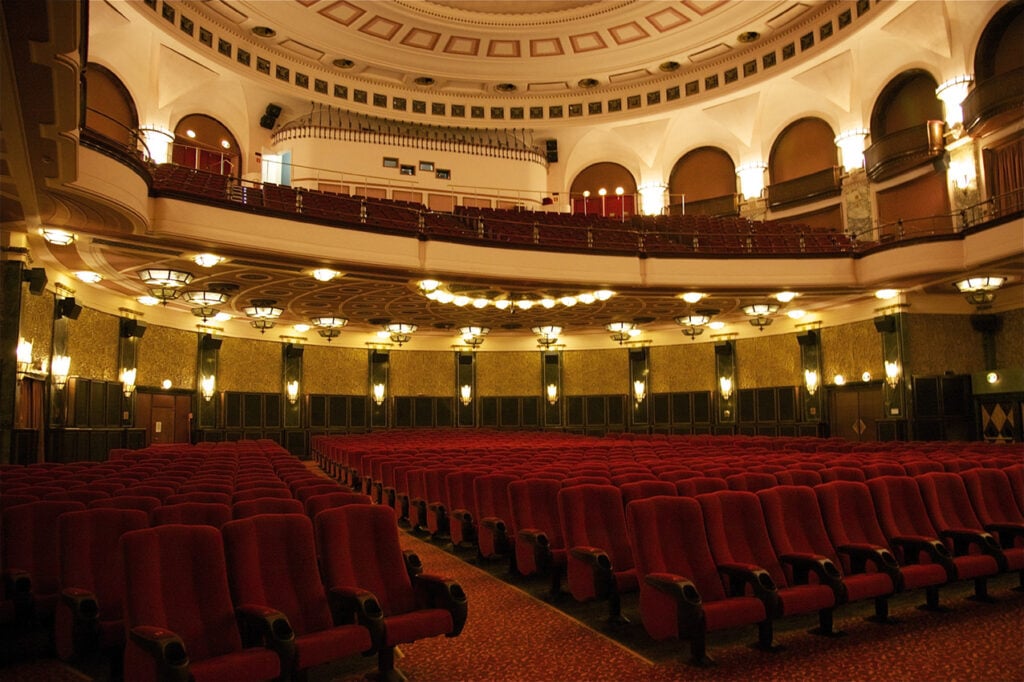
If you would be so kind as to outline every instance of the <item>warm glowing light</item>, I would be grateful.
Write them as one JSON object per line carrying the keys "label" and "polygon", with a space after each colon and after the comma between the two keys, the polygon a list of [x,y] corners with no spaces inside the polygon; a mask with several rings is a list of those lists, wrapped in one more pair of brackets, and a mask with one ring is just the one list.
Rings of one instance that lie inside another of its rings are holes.
{"label": "warm glowing light", "polygon": [[833,140],[840,150],[842,165],[847,172],[864,167],[864,144],[869,131],[865,129],[853,129],[841,133]]}
{"label": "warm glowing light", "polygon": [[807,314],[805,310],[799,309],[795,309],[793,310],[787,311],[787,316],[792,319],[797,320],[802,319]]}
{"label": "warm glowing light", "polygon": [[808,369],[804,371],[804,381],[808,394],[813,396],[817,391],[819,380],[817,371]]}
{"label": "warm glowing light", "polygon": [[963,115],[961,105],[968,93],[969,87],[974,79],[968,75],[961,75],[946,81],[938,86],[936,90],[936,95],[944,104],[946,123],[951,127],[962,125],[963,121]]}
{"label": "warm glowing light", "polygon": [[546,309],[553,309],[557,302],[554,299],[549,297],[545,297],[540,300],[539,304]]}
{"label": "warm glowing light", "polygon": [[1005,283],[1005,277],[999,276],[978,276],[968,278],[955,283],[955,287],[962,293],[967,293],[981,291],[993,291],[998,289]]}
{"label": "warm glowing light", "polygon": [[220,143],[223,149],[230,149],[231,147],[230,141],[223,139]]}
{"label": "warm glowing light", "polygon": [[900,295],[900,291],[896,289],[880,289],[875,292],[875,297],[881,300],[890,300]]}
{"label": "warm glowing light", "polygon": [[144,295],[140,296],[136,299],[139,304],[146,306],[154,306],[160,303],[160,299],[150,295]]}
{"label": "warm glowing light", "polygon": [[223,257],[210,253],[201,253],[194,256],[193,261],[201,267],[209,268],[219,264],[225,260]]}
{"label": "warm glowing light", "polygon": [[870,371],[864,371],[861,376],[862,381],[866,383],[871,381],[872,377],[872,375]]}
{"label": "warm glowing light", "polygon": [[554,383],[549,383],[546,387],[546,394],[547,400],[549,404],[554,405],[558,400],[558,386]]}
{"label": "warm glowing light", "polygon": [[764,163],[758,162],[754,162],[742,165],[736,169],[736,173],[740,180],[741,190],[744,200],[759,198],[763,192],[765,185],[764,175],[767,167]]}
{"label": "warm glowing light", "polygon": [[624,193],[624,188],[620,186],[615,188],[615,194],[618,196],[622,196]]}
{"label": "warm glowing light", "polygon": [[340,273],[339,272],[329,268],[319,268],[312,271],[312,275],[317,281],[324,282],[330,281],[337,277]]}
{"label": "warm glowing light", "polygon": [[203,375],[200,380],[200,391],[204,400],[209,401],[211,400],[215,393],[215,376],[211,375]]}
{"label": "warm glowing light", "polygon": [[992,384],[998,383],[1000,379],[1000,375],[996,372],[988,372],[985,377],[987,383]]}
{"label": "warm glowing light", "polygon": [[310,325],[303,323],[299,323],[294,325],[293,324],[293,328],[296,332],[303,333],[307,332],[311,329]]}
{"label": "warm glowing light", "polygon": [[598,192],[599,196],[603,197],[607,195],[607,189],[602,187],[603,188],[599,188]]}
{"label": "warm glowing light", "polygon": [[468,384],[463,384],[460,388],[460,401],[464,406],[468,406],[472,401],[472,386]]}
{"label": "warm glowing light", "polygon": [[467,305],[472,301],[471,297],[463,295],[456,295],[453,299],[452,303],[458,307],[463,307]]}
{"label": "warm glowing light", "polygon": [[102,277],[100,274],[93,271],[77,271],[73,273],[77,279],[85,283],[93,284],[102,281]]}
{"label": "warm glowing light", "polygon": [[187,129],[185,132],[185,135],[190,138],[193,139],[197,136],[196,135],[195,131],[191,129]]}
{"label": "warm glowing light", "polygon": [[137,372],[137,368],[126,368],[122,370],[119,378],[123,386],[123,393],[126,397],[130,397],[135,390]]}
{"label": "warm glowing light", "polygon": [[161,386],[163,390],[168,390],[173,387],[171,386],[173,385],[171,380],[169,379],[165,379],[161,381]]}
{"label": "warm glowing light", "polygon": [[293,380],[286,383],[286,392],[289,403],[293,404],[297,402],[299,390],[299,384],[297,380]]}
{"label": "warm glowing light", "polygon": [[516,307],[523,311],[528,310],[532,308],[534,304],[533,300],[527,299],[521,299],[516,302]]}
{"label": "warm glowing light", "polygon": [[642,212],[646,215],[660,215],[665,207],[664,194],[668,186],[660,183],[646,183],[639,186],[638,190],[640,194],[641,208]]}
{"label": "warm glowing light", "polygon": [[139,271],[138,275],[143,282],[152,287],[156,287],[172,289],[186,286],[193,280],[193,275],[188,272],[170,269],[157,269],[152,268]]}
{"label": "warm glowing light", "polygon": [[775,294],[775,299],[781,303],[788,303],[798,296],[797,292],[787,291],[782,291]]}
{"label": "warm glowing light", "polygon": [[572,296],[565,296],[561,298],[560,297],[559,301],[562,305],[567,307],[571,307],[576,305],[578,301],[576,297]]}
{"label": "warm glowing light", "polygon": [[693,304],[700,302],[704,298],[705,294],[700,292],[690,291],[692,292],[686,292],[680,295],[680,298],[684,301],[688,303]]}
{"label": "warm glowing light", "polygon": [[885,361],[884,363],[885,379],[887,384],[892,388],[896,388],[899,382],[901,371],[899,364],[894,361]]}
{"label": "warm glowing light", "polygon": [[220,322],[230,321],[233,317],[229,314],[224,312],[219,312],[214,315],[213,320]]}
{"label": "warm glowing light", "polygon": [[720,321],[715,321],[710,322],[707,326],[711,329],[717,331],[725,328],[726,324],[725,322]]}
{"label": "warm glowing light", "polygon": [[425,279],[419,281],[417,285],[420,290],[427,292],[433,291],[438,288],[441,284],[441,282],[435,279]]}
{"label": "warm glowing light", "polygon": [[490,300],[486,298],[475,298],[472,303],[473,307],[477,309],[481,309],[485,308],[490,304]]}
{"label": "warm glowing light", "polygon": [[50,365],[51,376],[55,385],[58,389],[63,389],[67,382],[70,370],[71,356],[58,354],[53,356]]}
{"label": "warm glowing light", "polygon": [[18,371],[23,373],[29,370],[32,364],[32,357],[33,343],[20,337],[16,349],[16,355]]}
{"label": "warm glowing light", "polygon": [[644,381],[640,380],[635,380],[633,383],[633,395],[635,402],[639,403],[644,400],[646,393],[646,385]]}
{"label": "warm glowing light", "polygon": [[372,391],[371,395],[375,404],[379,406],[384,402],[385,396],[385,385],[382,383],[375,383],[372,387]]}
{"label": "warm glowing light", "polygon": [[58,246],[65,246],[69,245],[75,241],[76,237],[74,233],[62,229],[56,228],[45,227],[40,229],[40,233],[47,243]]}
{"label": "warm glowing light", "polygon": [[723,399],[727,400],[731,397],[733,389],[733,383],[731,377],[723,376],[719,378],[719,385],[720,393]]}
{"label": "warm glowing light", "polygon": [[579,294],[577,297],[578,302],[589,305],[595,302],[596,298],[592,293],[585,293],[587,292]]}
{"label": "warm glowing light", "polygon": [[152,162],[156,164],[163,164],[168,162],[170,156],[169,151],[174,139],[174,135],[171,131],[161,128],[153,126],[140,129],[144,139],[146,148]]}
{"label": "warm glowing light", "polygon": [[615,295],[614,291],[606,289],[600,289],[593,292],[594,297],[599,301],[607,301]]}
{"label": "warm glowing light", "polygon": [[845,385],[846,381],[844,375],[840,374],[836,374],[833,378],[833,384],[839,386]]}

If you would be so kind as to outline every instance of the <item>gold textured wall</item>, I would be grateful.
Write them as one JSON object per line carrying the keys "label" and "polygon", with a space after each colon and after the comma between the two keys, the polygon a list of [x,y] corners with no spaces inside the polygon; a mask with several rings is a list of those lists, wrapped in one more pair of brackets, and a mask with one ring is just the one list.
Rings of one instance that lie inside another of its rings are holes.
{"label": "gold textured wall", "polygon": [[71,358],[70,375],[97,380],[112,381],[119,381],[118,354],[119,328],[119,318],[84,307],[77,320],[68,320],[67,353]]}
{"label": "gold textured wall", "polygon": [[883,377],[881,337],[871,320],[859,322],[821,329],[821,334],[823,383],[831,383],[835,374],[842,374],[848,381],[852,380],[859,381],[863,371],[870,371],[875,378]]}
{"label": "gold textured wall", "polygon": [[996,364],[998,368],[1024,367],[1024,308],[1006,312],[1002,316],[1002,329],[996,337]]}
{"label": "gold textured wall", "polygon": [[48,292],[38,295],[33,295],[28,292],[28,287],[22,287],[20,326],[19,336],[33,343],[33,365],[38,368],[42,359],[49,358],[51,347],[54,307],[54,296]]}
{"label": "gold textured wall", "polygon": [[631,393],[629,378],[629,363],[628,350],[624,348],[605,350],[569,351],[563,352],[563,395],[590,395],[627,394]]}
{"label": "gold textured wall", "polygon": [[148,325],[144,337],[138,340],[137,353],[137,386],[160,386],[163,380],[170,379],[173,388],[195,389],[196,385],[198,336],[196,332],[158,326]]}
{"label": "gold textured wall", "polygon": [[481,396],[536,396],[541,394],[541,381],[542,355],[539,351],[530,352],[492,352],[476,353],[476,393]]}
{"label": "gold textured wall", "polygon": [[904,373],[908,376],[935,376],[950,372],[957,374],[968,374],[984,370],[984,353],[981,334],[972,330],[969,315],[917,315],[909,314],[904,317],[905,332]]}
{"label": "gold textured wall", "polygon": [[282,370],[282,343],[269,341],[265,342],[246,339],[224,338],[218,357],[218,373],[216,385],[218,391],[279,393],[283,391]]}
{"label": "gold textured wall", "polygon": [[690,343],[671,346],[656,346],[650,348],[651,392],[656,393],[716,390],[714,343]]}
{"label": "gold textured wall", "polygon": [[306,346],[303,353],[303,385],[301,389],[302,393],[345,395],[361,395],[368,393],[368,353],[367,349],[338,347]]}
{"label": "gold textured wall", "polygon": [[794,334],[775,335],[738,339],[735,345],[736,369],[735,383],[741,388],[764,388],[782,386],[794,386],[802,382],[802,374],[799,345]]}
{"label": "gold textured wall", "polygon": [[391,396],[451,396],[455,394],[455,352],[435,351],[391,351],[390,355],[389,381]]}

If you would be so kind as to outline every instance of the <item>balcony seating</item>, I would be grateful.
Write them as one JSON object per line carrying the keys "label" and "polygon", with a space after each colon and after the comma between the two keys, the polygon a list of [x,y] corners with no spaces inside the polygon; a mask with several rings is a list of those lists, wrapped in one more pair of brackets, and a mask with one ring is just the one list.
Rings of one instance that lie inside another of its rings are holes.
{"label": "balcony seating", "polygon": [[[282,673],[282,660],[292,660],[287,648],[294,643],[294,637],[283,614],[240,607],[236,610],[231,601],[221,531],[209,526],[167,525],[125,533],[121,542],[125,571],[125,626],[128,633],[124,664],[124,679],[140,682],[175,679],[187,679],[202,682],[231,679],[252,681],[277,679]],[[261,646],[244,647],[240,626],[237,619],[244,619],[246,632],[260,633],[262,640],[283,653]]]}
{"label": "balcony seating", "polygon": [[[228,522],[222,530],[229,582],[233,603],[249,608],[272,609],[283,613],[294,632],[294,658],[283,661],[285,676],[305,671],[315,666],[373,650],[369,628],[381,628],[383,624],[379,605],[369,596],[357,603],[349,603],[340,595],[334,595],[336,608],[332,610],[319,575],[313,527],[309,517],[301,514],[266,514]],[[355,620],[350,617],[353,612],[359,614]]]}
{"label": "balcony seating", "polygon": [[385,506],[353,504],[324,511],[317,516],[315,523],[325,586],[353,601],[365,596],[366,591],[375,596],[384,616],[383,628],[374,629],[374,644],[377,648],[379,673],[384,680],[399,679],[394,667],[396,646],[424,638],[442,635],[454,637],[461,633],[467,617],[466,595],[459,584],[438,576],[420,573],[419,558],[402,554],[394,511]]}

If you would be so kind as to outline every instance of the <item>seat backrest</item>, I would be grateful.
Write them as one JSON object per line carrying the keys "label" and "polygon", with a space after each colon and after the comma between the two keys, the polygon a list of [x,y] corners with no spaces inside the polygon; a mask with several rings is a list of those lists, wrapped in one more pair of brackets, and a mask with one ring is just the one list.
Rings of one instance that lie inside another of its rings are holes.
{"label": "seat backrest", "polygon": [[903,464],[906,475],[914,476],[933,471],[944,471],[943,465],[939,462],[931,460],[915,460]]}
{"label": "seat backrest", "polygon": [[694,497],[698,495],[728,489],[728,484],[724,478],[716,477],[694,477],[675,481],[677,495],[682,496]]}
{"label": "seat backrest", "polygon": [[151,522],[153,526],[172,524],[210,525],[218,529],[231,520],[232,511],[230,507],[225,504],[194,502],[185,502],[171,505],[163,505],[154,509],[151,514]]}
{"label": "seat backrest", "polygon": [[5,569],[18,569],[31,573],[33,592],[50,595],[58,592],[60,569],[58,534],[58,519],[62,514],[87,509],[80,501],[46,501],[37,501],[10,507],[3,511],[2,532],[2,564]]}
{"label": "seat backrest", "polygon": [[291,498],[280,498],[271,497],[250,499],[235,502],[232,506],[232,518],[237,519],[246,518],[261,514],[290,514],[295,513],[304,514],[305,510],[302,503],[298,500]]}
{"label": "seat backrest", "polygon": [[284,612],[297,635],[326,630],[334,625],[318,569],[312,521],[304,513],[294,514],[265,514],[231,521],[222,528],[230,589],[234,604],[255,604],[269,606]]}
{"label": "seat backrest", "polygon": [[551,550],[565,548],[564,537],[558,512],[557,498],[561,485],[560,481],[532,478],[514,481],[508,485],[509,502],[513,528],[519,530],[532,528],[543,531],[547,536]]}
{"label": "seat backrest", "polygon": [[314,521],[325,586],[329,589],[333,587],[359,587],[370,591],[376,596],[386,617],[410,612],[415,609],[416,603],[410,579],[405,567],[394,510],[385,505],[352,504],[323,511]]}
{"label": "seat backrest", "polygon": [[504,474],[488,474],[474,479],[474,488],[479,519],[491,517],[498,518],[510,525],[512,521],[511,513],[509,505],[508,488],[512,482],[519,480],[516,476]]}
{"label": "seat backrest", "polygon": [[850,544],[867,544],[879,547],[889,547],[888,540],[880,525],[871,492],[865,483],[852,481],[834,481],[814,487],[814,491],[818,498],[819,507],[827,531],[834,546],[839,547]]}
{"label": "seat backrest", "polygon": [[93,501],[88,504],[89,508],[107,508],[130,509],[140,510],[150,514],[152,510],[162,505],[161,499],[147,496],[123,495],[117,495],[109,498],[102,498]]}
{"label": "seat backrest", "polygon": [[448,474],[445,478],[446,494],[449,511],[463,509],[476,517],[476,500],[473,482],[477,477],[482,476],[483,472],[472,470],[457,470]]}
{"label": "seat backrest", "polygon": [[65,513],[58,518],[58,537],[61,565],[60,580],[63,588],[79,588],[89,590],[96,595],[103,620],[116,620],[122,618],[122,602],[124,587],[124,574],[123,561],[119,549],[120,538],[124,533],[149,527],[149,517],[145,511],[113,508],[95,508]]}
{"label": "seat backrest", "polygon": [[232,496],[226,493],[202,491],[194,491],[192,492],[183,492],[176,493],[165,498],[164,503],[166,505],[176,504],[186,502],[193,502],[212,503],[230,505],[232,502]]}
{"label": "seat backrest", "polygon": [[175,493],[173,488],[164,486],[142,485],[137,485],[131,487],[125,488],[119,491],[118,495],[142,496],[150,497],[154,497],[162,501],[167,497]]}
{"label": "seat backrest", "polygon": [[642,480],[621,484],[620,489],[622,494],[624,505],[634,500],[661,495],[677,496],[676,486],[674,482],[663,480]]}
{"label": "seat backrest", "polygon": [[238,489],[233,493],[232,502],[238,502],[261,498],[270,498],[293,499],[290,489],[286,487],[270,486],[251,487],[250,488]]}
{"label": "seat backrest", "polygon": [[979,521],[984,525],[995,524],[1024,524],[1024,514],[1018,507],[1012,491],[1010,481],[1003,469],[975,468],[960,473]]}
{"label": "seat backrest", "polygon": [[293,490],[294,497],[305,503],[305,501],[314,496],[337,492],[343,492],[347,491],[335,482],[320,482],[322,483],[310,484],[295,488]]}
{"label": "seat backrest", "polygon": [[741,563],[758,565],[768,572],[779,588],[787,586],[788,582],[772,545],[759,500],[756,494],[744,491],[718,491],[699,495],[695,498],[700,504],[711,549],[717,563]]}
{"label": "seat backrest", "polygon": [[817,554],[828,558],[838,565],[838,556],[825,527],[815,490],[806,486],[777,486],[760,490],[756,493],[760,501],[773,546],[778,554],[799,553]]}
{"label": "seat backrest", "polygon": [[867,478],[873,478],[884,475],[906,475],[906,471],[903,465],[897,462],[874,462],[863,465],[862,470]]}
{"label": "seat backrest", "polygon": [[778,484],[776,477],[772,473],[764,472],[753,472],[749,471],[731,475],[726,478],[726,482],[729,489],[736,490],[743,490],[753,492],[772,487]]}
{"label": "seat backrest", "polygon": [[1010,483],[1011,490],[1019,508],[1024,514],[1024,464],[1016,464],[1003,469]]}
{"label": "seat backrest", "polygon": [[816,486],[822,482],[821,476],[818,471],[805,469],[790,468],[775,473],[775,477],[780,484],[785,485]]}
{"label": "seat backrest", "polygon": [[221,532],[210,526],[173,524],[128,532],[123,535],[121,543],[125,572],[124,612],[126,629],[142,625],[167,628],[181,637],[192,660],[198,661],[239,651],[242,645],[229,589]]}
{"label": "seat backrest", "polygon": [[607,553],[614,571],[624,571],[633,567],[633,558],[626,527],[625,511],[620,489],[611,485],[587,484],[560,489],[556,496],[560,522],[564,536],[564,545],[568,548],[583,546],[599,548]]}
{"label": "seat backrest", "polygon": [[717,601],[726,597],[723,583],[718,573],[707,538],[701,505],[694,498],[669,496],[655,496],[631,501],[626,508],[628,526],[635,566],[640,577],[655,573],[670,573],[682,576],[692,581],[705,601]]}
{"label": "seat backrest", "polygon": [[837,466],[826,467],[818,472],[821,476],[822,482],[827,482],[835,480],[862,481],[866,480],[866,475],[862,469],[850,466]]}
{"label": "seat backrest", "polygon": [[931,472],[915,477],[926,507],[935,527],[940,530],[955,528],[977,530],[982,530],[982,525],[973,508],[966,487],[960,474],[949,472]]}
{"label": "seat backrest", "polygon": [[368,504],[372,503],[370,496],[360,493],[344,491],[338,491],[315,495],[306,499],[305,502],[304,512],[310,519],[314,519],[316,515],[325,510],[330,508],[352,504]]}
{"label": "seat backrest", "polygon": [[929,516],[915,479],[909,476],[884,476],[867,480],[867,486],[871,492],[882,530],[888,538],[911,535],[933,538],[937,537],[937,532]]}

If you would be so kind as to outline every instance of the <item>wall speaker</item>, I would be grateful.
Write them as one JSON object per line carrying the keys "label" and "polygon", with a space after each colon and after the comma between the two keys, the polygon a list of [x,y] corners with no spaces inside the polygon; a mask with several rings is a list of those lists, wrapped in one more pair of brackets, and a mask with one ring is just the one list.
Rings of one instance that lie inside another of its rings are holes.
{"label": "wall speaker", "polygon": [[558,156],[557,139],[550,139],[546,141],[546,160],[550,163],[558,162]]}
{"label": "wall speaker", "polygon": [[22,280],[29,283],[29,290],[32,295],[40,295],[44,292],[48,279],[44,268],[32,268],[22,272]]}
{"label": "wall speaker", "polygon": [[78,305],[73,297],[67,297],[56,302],[56,318],[67,318],[73,320],[77,320],[82,310],[82,306]]}
{"label": "wall speaker", "polygon": [[303,355],[304,347],[297,344],[287,344],[284,348],[284,354],[285,358],[301,358]]}
{"label": "wall speaker", "polygon": [[980,333],[997,333],[1001,331],[1002,327],[1002,317],[992,314],[974,314],[970,319],[973,330]]}
{"label": "wall speaker", "polygon": [[892,332],[896,332],[896,318],[892,315],[886,315],[874,318],[873,322],[877,332],[881,333]]}
{"label": "wall speaker", "polygon": [[818,344],[818,333],[812,329],[803,334],[797,336],[798,345],[802,347],[812,347]]}
{"label": "wall speaker", "polygon": [[120,334],[121,338],[142,338],[147,328],[137,320],[124,318],[121,318],[120,323]]}
{"label": "wall speaker", "polygon": [[260,126],[266,129],[273,129],[277,119],[280,115],[283,109],[278,105],[272,103],[267,105],[265,112],[261,117],[260,122]]}
{"label": "wall speaker", "polygon": [[211,334],[206,334],[200,338],[200,350],[219,350],[222,344],[222,339],[214,338]]}

